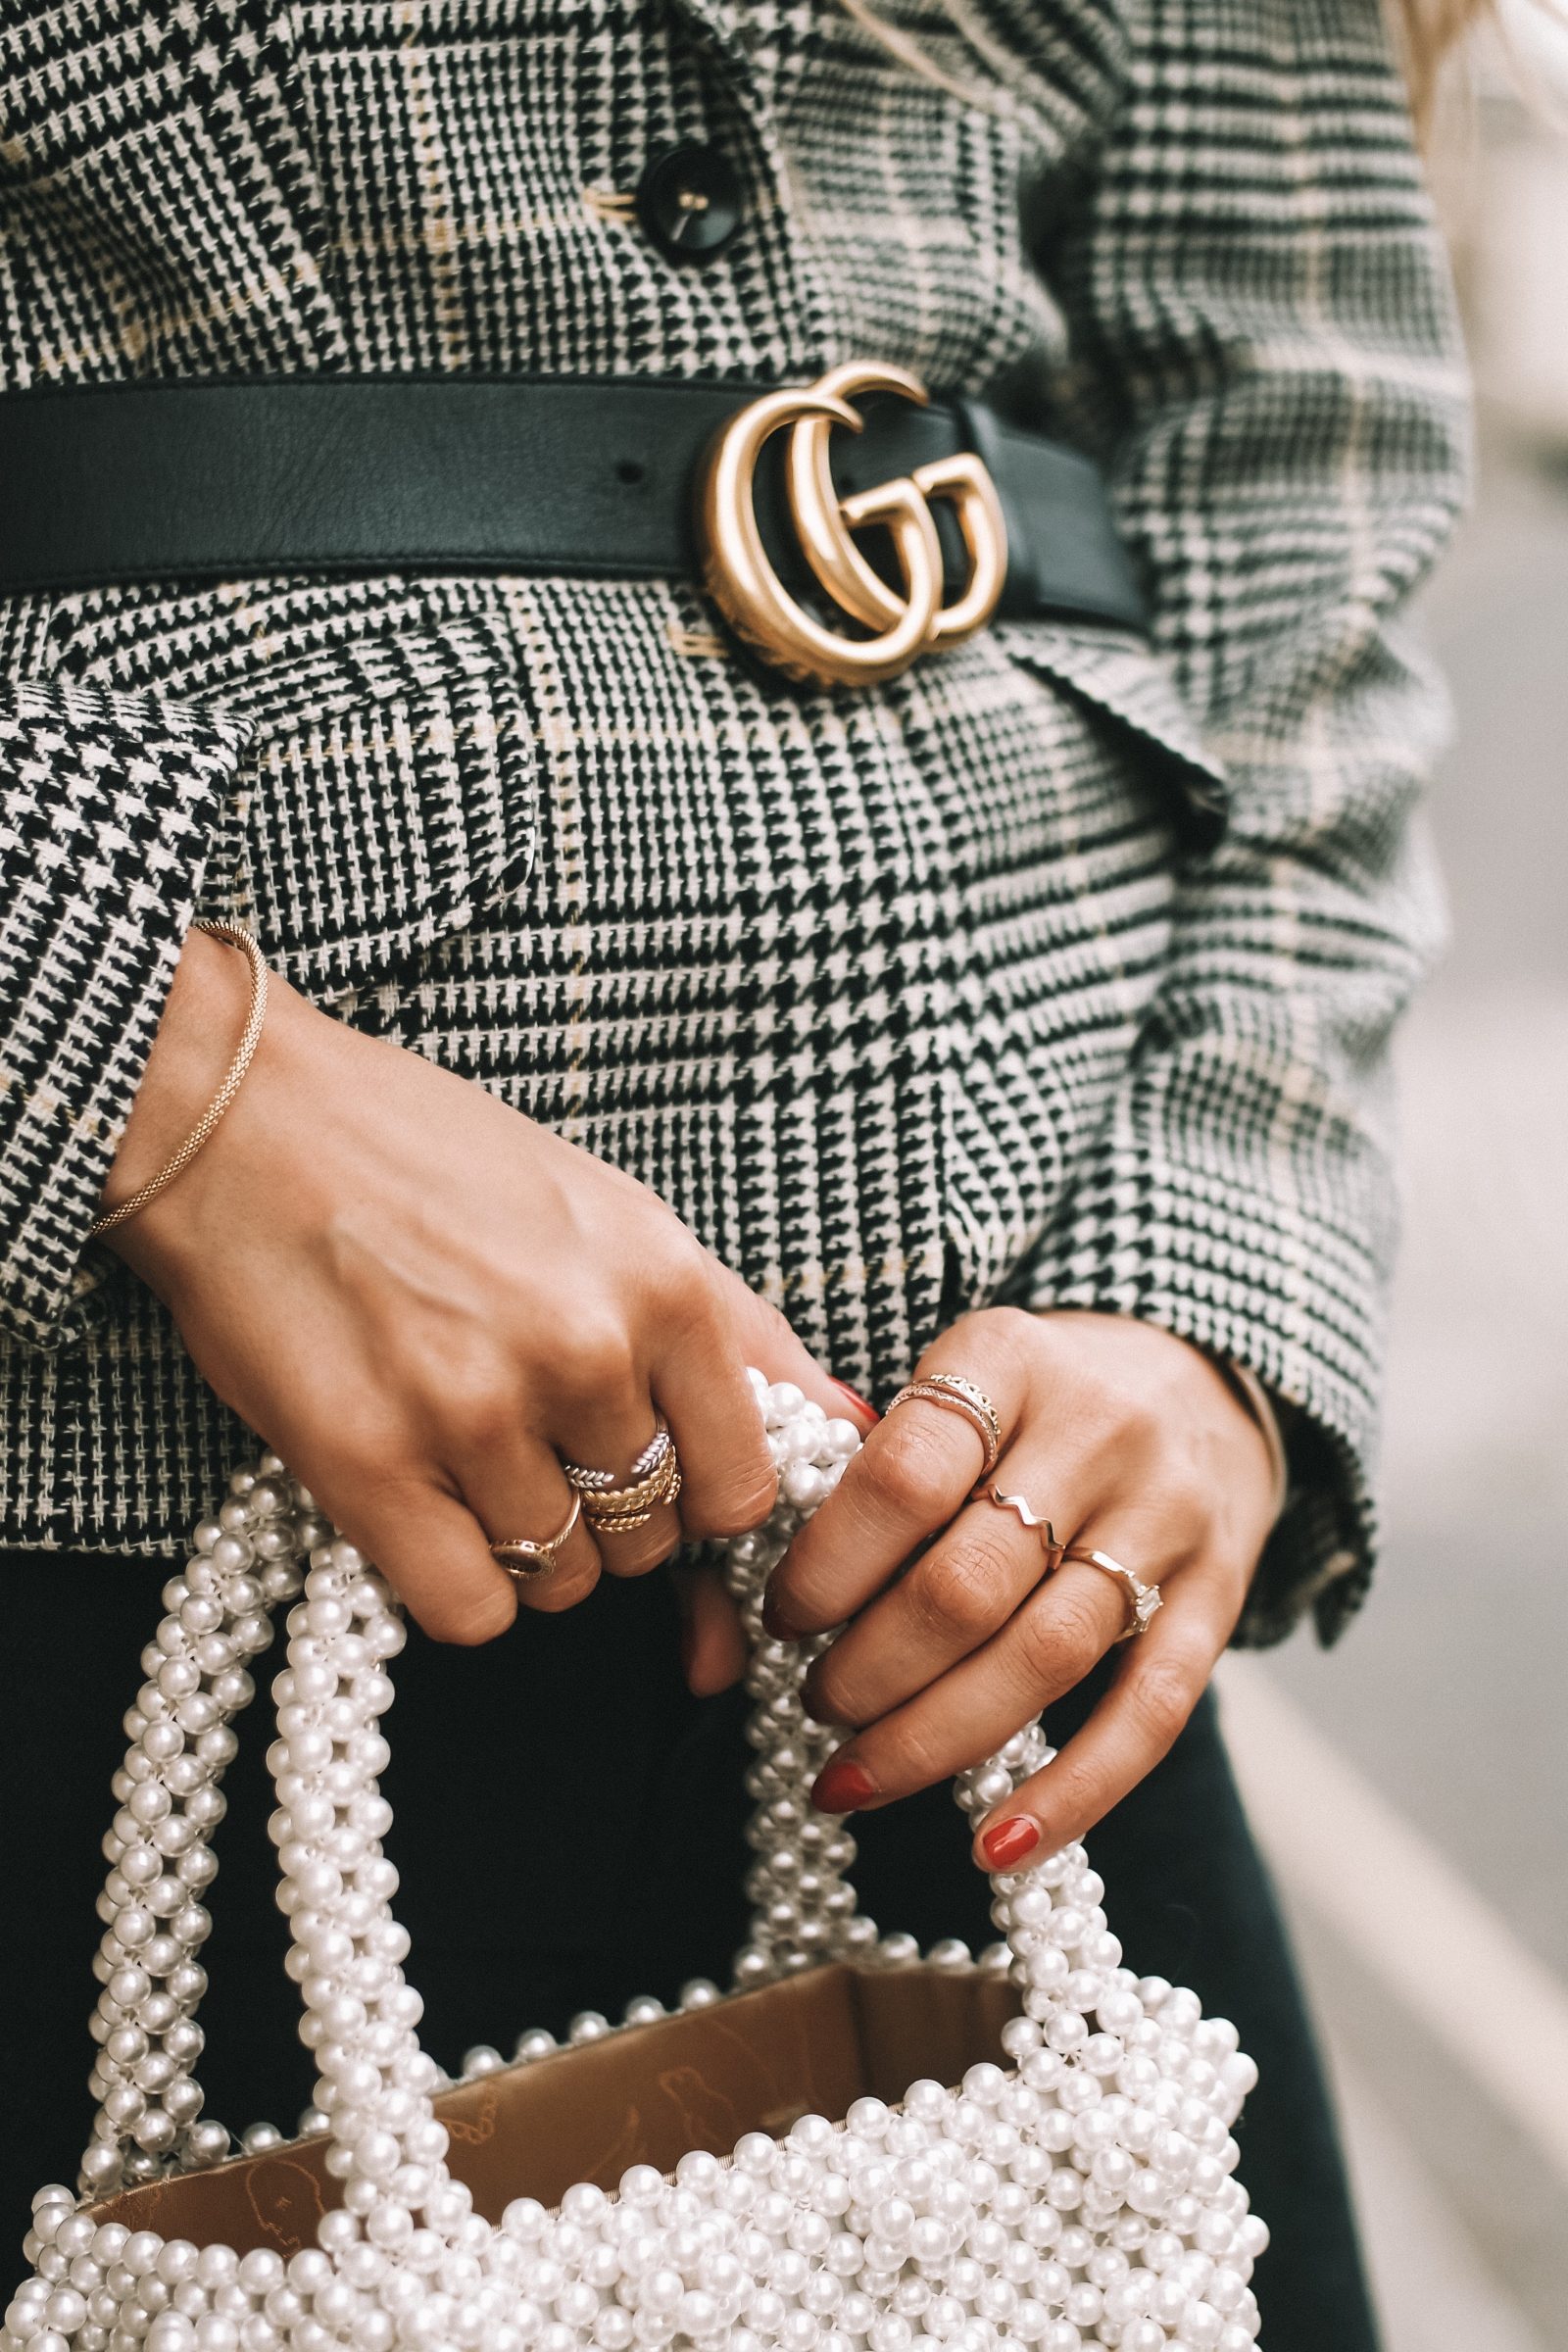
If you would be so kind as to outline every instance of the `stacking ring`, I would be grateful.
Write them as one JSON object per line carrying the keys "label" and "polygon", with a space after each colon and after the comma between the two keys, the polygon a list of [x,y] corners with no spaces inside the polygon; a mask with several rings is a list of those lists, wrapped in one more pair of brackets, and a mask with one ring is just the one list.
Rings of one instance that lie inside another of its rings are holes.
{"label": "stacking ring", "polygon": [[983,1480],[995,1466],[1002,1448],[1002,1433],[996,1408],[984,1391],[961,1375],[940,1372],[922,1377],[901,1389],[887,1409],[889,1413],[906,1401],[919,1398],[929,1400],[963,1415],[980,1437],[986,1453],[980,1474]]}
{"label": "stacking ring", "polygon": [[1147,1585],[1130,1570],[1105,1552],[1068,1545],[1062,1552],[1062,1558],[1094,1566],[1120,1582],[1127,1597],[1129,1609],[1128,1621],[1122,1633],[1115,1638],[1118,1644],[1145,1633],[1153,1616],[1163,1604],[1163,1597],[1157,1587]]}
{"label": "stacking ring", "polygon": [[567,1482],[579,1498],[586,1521],[595,1533],[626,1533],[645,1524],[656,1508],[673,1503],[681,1492],[682,1476],[674,1445],[662,1415],[656,1413],[656,1432],[631,1465],[627,1483],[616,1487],[613,1472],[566,1461],[563,1466]]}
{"label": "stacking ring", "polygon": [[974,1492],[973,1499],[984,1497],[1001,1508],[1013,1511],[1027,1529],[1039,1534],[1047,1561],[1046,1576],[1054,1575],[1068,1549],[1056,1539],[1050,1521],[1037,1515],[1024,1497],[1018,1494],[1004,1494],[998,1485],[986,1486],[982,1483]]}
{"label": "stacking ring", "polygon": [[519,1584],[533,1581],[553,1570],[559,1553],[582,1514],[581,1497],[574,1494],[567,1518],[555,1536],[543,1541],[520,1538],[498,1541],[490,1545],[491,1554],[513,1579]]}

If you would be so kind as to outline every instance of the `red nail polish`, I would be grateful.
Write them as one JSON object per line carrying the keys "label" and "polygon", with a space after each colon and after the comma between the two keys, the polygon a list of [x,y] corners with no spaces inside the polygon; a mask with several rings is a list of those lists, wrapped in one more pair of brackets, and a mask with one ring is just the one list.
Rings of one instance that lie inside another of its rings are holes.
{"label": "red nail polish", "polygon": [[1028,1816],[1013,1816],[997,1823],[983,1835],[980,1842],[988,1863],[995,1870],[1008,1870],[1040,1843],[1042,1835],[1040,1825]]}
{"label": "red nail polish", "polygon": [[868,1416],[872,1423],[879,1421],[882,1416],[874,1406],[848,1383],[835,1379],[833,1383],[852,1402],[860,1414]]}
{"label": "red nail polish", "polygon": [[811,1793],[813,1805],[825,1812],[839,1814],[855,1811],[866,1803],[877,1791],[871,1777],[858,1761],[841,1753],[832,1758],[818,1777]]}

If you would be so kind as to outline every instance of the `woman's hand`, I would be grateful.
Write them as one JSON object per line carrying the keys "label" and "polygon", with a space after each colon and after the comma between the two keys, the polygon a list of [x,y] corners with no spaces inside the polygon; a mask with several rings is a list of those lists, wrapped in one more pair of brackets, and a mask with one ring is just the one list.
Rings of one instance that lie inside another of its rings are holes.
{"label": "woman's hand", "polygon": [[[1060,1755],[976,1830],[975,1858],[991,1869],[1024,1867],[1085,1833],[1161,1758],[1185,1724],[1237,1622],[1269,1524],[1274,1473],[1259,1427],[1203,1353],[1157,1328],[1114,1315],[993,1309],[968,1314],[926,1350],[915,1374],[959,1373],[989,1394],[1002,1423],[1003,1454],[986,1482],[1024,1498],[1061,1544],[1103,1551],[1161,1592],[1163,1606],[1126,1646],[1116,1682]],[[983,1461],[979,1432],[956,1411],[911,1398],[876,1426],[834,1494],[795,1540],[769,1584],[766,1620],[780,1636],[813,1632],[853,1620],[810,1669],[807,1700],[818,1720],[858,1727],[818,1779],[814,1799],[827,1812],[862,1809],[907,1793],[980,1761],[1082,1679],[1125,1631],[1129,1599],[1119,1578],[1073,1560],[1050,1574],[1043,1537],[991,1499],[969,1499]]]}
{"label": "woman's hand", "polygon": [[[601,1571],[632,1576],[666,1558],[681,1539],[748,1530],[772,1508],[777,1482],[745,1366],[798,1383],[837,1415],[848,1402],[776,1312],[724,1268],[649,1190],[414,1052],[361,1034],[318,1010],[274,976],[261,1046],[230,1109],[195,1161],[111,1241],[168,1303],[192,1357],[217,1392],[281,1454],[334,1521],[374,1559],[428,1632],[449,1641],[478,1642],[507,1628],[518,1604],[558,1611],[582,1598]],[[158,1167],[210,1100],[244,1021],[247,968],[234,950],[192,932],[105,1198],[111,1207]],[[580,1519],[550,1572],[518,1589],[489,1554],[490,1540],[549,1537],[566,1521],[572,1500],[561,1457],[623,1474],[654,1432],[656,1405],[667,1419],[684,1474],[678,1512],[663,1506],[640,1529],[594,1538]],[[688,1676],[699,1690],[730,1680],[741,1664],[735,1621],[687,1576]]]}

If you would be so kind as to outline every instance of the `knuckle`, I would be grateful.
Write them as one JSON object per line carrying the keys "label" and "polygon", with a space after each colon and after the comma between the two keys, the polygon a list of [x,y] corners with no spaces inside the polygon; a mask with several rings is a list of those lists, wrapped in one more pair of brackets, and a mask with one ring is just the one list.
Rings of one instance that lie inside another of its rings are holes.
{"label": "knuckle", "polygon": [[584,1600],[600,1579],[600,1569],[597,1559],[580,1567],[564,1568],[517,1589],[517,1600],[521,1606],[539,1613],[554,1614],[567,1610]]}
{"label": "knuckle", "polygon": [[1108,1640],[1100,1593],[1069,1592],[1058,1595],[1055,1616],[1055,1630],[1058,1651],[1081,1672],[1085,1672],[1102,1654]]}
{"label": "knuckle", "polygon": [[672,1512],[660,1511],[642,1528],[617,1535],[604,1530],[598,1538],[604,1571],[617,1578],[637,1578],[649,1572],[668,1557],[679,1537]]}
{"label": "knuckle", "polygon": [[999,1548],[978,1541],[941,1549],[930,1556],[911,1580],[912,1591],[919,1595],[929,1616],[944,1630],[973,1641],[989,1634],[1006,1613],[1007,1561]]}
{"label": "knuckle", "polygon": [[950,1756],[940,1745],[934,1732],[913,1720],[892,1729],[877,1743],[874,1778],[884,1791],[910,1792],[930,1786],[950,1775],[955,1768]]}
{"label": "knuckle", "polygon": [[522,1425],[521,1401],[513,1383],[504,1377],[499,1367],[491,1367],[442,1388],[439,1406],[442,1422],[460,1442],[465,1451],[487,1453],[515,1440]]}
{"label": "knuckle", "polygon": [[1155,1403],[1146,1392],[1132,1389],[1120,1381],[1107,1386],[1104,1396],[1105,1414],[1113,1427],[1114,1442],[1120,1451],[1133,1450],[1142,1457],[1152,1456],[1162,1449],[1167,1435],[1165,1423]]}
{"label": "knuckle", "polygon": [[936,1524],[948,1515],[957,1482],[940,1423],[951,1418],[932,1406],[922,1410],[912,1399],[880,1425],[881,1444],[867,1446],[856,1465],[874,1501],[884,1501],[901,1514],[911,1513],[923,1524]]}
{"label": "knuckle", "polygon": [[778,1498],[779,1472],[765,1456],[760,1463],[736,1473],[733,1479],[704,1494],[700,1500],[693,1498],[682,1516],[686,1532],[695,1538],[726,1538],[750,1532],[769,1517]]}
{"label": "knuckle", "polygon": [[[390,1415],[348,1400],[338,1402],[334,1410],[320,1409],[320,1427],[330,1430],[331,1470],[335,1486],[372,1486],[381,1490],[417,1488],[426,1482],[411,1467],[412,1438]],[[325,1481],[318,1475],[310,1482],[319,1492]]]}
{"label": "knuckle", "polygon": [[1018,1617],[1015,1635],[1020,1666],[1032,1693],[1060,1690],[1079,1681],[1097,1661],[1104,1647],[1101,1629],[1089,1602],[1056,1595],[1053,1605],[1024,1610]]}
{"label": "knuckle", "polygon": [[973,1320],[983,1320],[987,1353],[1002,1356],[1010,1366],[1023,1367],[1038,1356],[1042,1343],[1043,1321],[1038,1313],[1011,1304],[979,1310]]}
{"label": "knuckle", "polygon": [[815,1722],[837,1726],[858,1724],[859,1717],[852,1688],[853,1677],[837,1663],[835,1652],[830,1649],[814,1662],[808,1677],[804,1694],[808,1711]]}
{"label": "knuckle", "polygon": [[1102,1818],[1115,1798],[1115,1789],[1107,1785],[1102,1772],[1086,1761],[1073,1757],[1067,1749],[1051,1768],[1049,1795],[1054,1825],[1064,1841],[1082,1836]]}
{"label": "knuckle", "polygon": [[425,1629],[436,1640],[457,1646],[480,1646],[504,1633],[514,1623],[517,1601],[508,1583],[491,1586],[488,1582],[471,1592],[451,1596],[435,1618],[425,1620]]}
{"label": "knuckle", "polygon": [[612,1312],[588,1308],[574,1318],[558,1362],[558,1373],[573,1398],[595,1398],[625,1393],[636,1385],[637,1352],[625,1320]]}
{"label": "knuckle", "polygon": [[687,1480],[682,1498],[682,1522],[688,1536],[744,1536],[754,1527],[760,1527],[778,1500],[778,1468],[761,1439],[742,1453]]}
{"label": "knuckle", "polygon": [[648,1293],[660,1302],[662,1313],[702,1324],[716,1318],[718,1310],[709,1254],[693,1234],[671,1214],[655,1219],[640,1245],[640,1267]]}
{"label": "knuckle", "polygon": [[1127,1678],[1127,1698],[1141,1726],[1161,1753],[1168,1749],[1186,1724],[1200,1691],[1189,1671],[1172,1661],[1155,1658],[1137,1667]]}

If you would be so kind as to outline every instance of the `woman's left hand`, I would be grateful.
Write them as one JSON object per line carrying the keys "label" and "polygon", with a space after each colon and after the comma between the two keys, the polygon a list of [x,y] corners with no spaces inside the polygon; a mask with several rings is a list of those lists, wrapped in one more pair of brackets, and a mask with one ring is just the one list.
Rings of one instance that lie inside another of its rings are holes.
{"label": "woman's left hand", "polygon": [[[1127,1642],[1112,1686],[1059,1755],[975,1831],[975,1860],[991,1870],[1025,1867],[1085,1833],[1158,1762],[1188,1719],[1236,1625],[1269,1526],[1273,1481],[1269,1449],[1258,1426],[1203,1352],[1156,1327],[1119,1316],[1004,1308],[975,1311],[948,1329],[920,1359],[915,1378],[958,1373],[989,1395],[1001,1422],[1003,1452],[985,1484],[1021,1496],[1063,1545],[1105,1552],[1162,1594],[1150,1628]],[[813,1800],[826,1812],[860,1810],[904,1795],[979,1762],[1088,1674],[1127,1628],[1129,1599],[1121,1580],[1086,1562],[1067,1561],[1050,1575],[1044,1536],[975,1489],[983,1452],[978,1431],[957,1411],[911,1398],[875,1426],[832,1495],[797,1537],[768,1585],[767,1625],[790,1638],[851,1622],[809,1670],[807,1701],[817,1720],[856,1728],[817,1780]]]}

